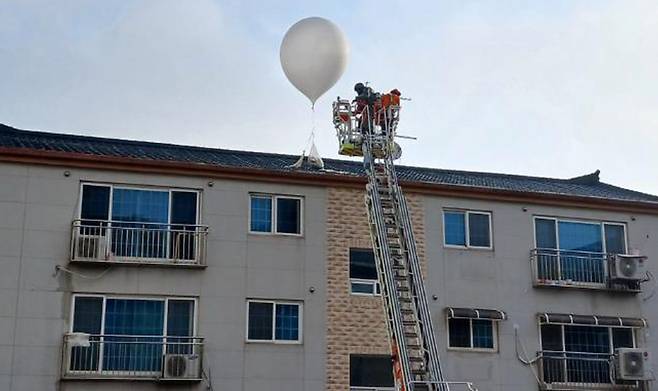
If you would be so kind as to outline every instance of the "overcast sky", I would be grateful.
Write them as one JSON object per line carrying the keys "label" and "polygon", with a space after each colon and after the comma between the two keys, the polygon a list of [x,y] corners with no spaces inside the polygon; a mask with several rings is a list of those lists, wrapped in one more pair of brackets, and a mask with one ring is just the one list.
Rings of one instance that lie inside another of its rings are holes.
{"label": "overcast sky", "polygon": [[401,164],[567,178],[601,170],[602,181],[658,195],[658,4],[655,0],[583,1],[342,1],[96,0],[0,0],[0,122],[20,128],[259,151],[300,153],[312,128],[309,101],[290,85],[280,69],[278,50],[287,27],[306,16],[320,16],[333,20],[344,30],[351,44],[351,59],[344,77],[316,104],[317,146],[324,157],[336,157],[337,145],[330,119],[330,104],[335,95],[351,96],[353,83],[366,80],[381,91],[397,88],[413,100],[404,104],[399,133],[417,136],[419,141],[404,141]]}

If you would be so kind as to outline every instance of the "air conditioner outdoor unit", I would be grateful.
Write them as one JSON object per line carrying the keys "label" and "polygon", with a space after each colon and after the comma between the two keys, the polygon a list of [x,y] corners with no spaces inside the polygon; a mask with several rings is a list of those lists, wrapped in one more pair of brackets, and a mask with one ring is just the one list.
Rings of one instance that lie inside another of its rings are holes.
{"label": "air conditioner outdoor unit", "polygon": [[615,352],[615,362],[616,376],[618,380],[627,380],[636,381],[649,380],[652,378],[651,373],[651,357],[650,352],[644,349],[630,348],[618,348]]}
{"label": "air conditioner outdoor unit", "polygon": [[95,235],[80,235],[77,240],[76,257],[79,258],[106,259],[107,256],[106,251],[106,247],[107,240],[105,236]]}
{"label": "air conditioner outdoor unit", "polygon": [[647,257],[638,255],[626,255],[618,254],[612,259],[611,268],[611,275],[612,279],[623,280],[641,280],[645,278],[646,274],[646,264]]}
{"label": "air conditioner outdoor unit", "polygon": [[196,379],[200,377],[200,367],[201,361],[198,354],[165,354],[164,356],[163,379]]}

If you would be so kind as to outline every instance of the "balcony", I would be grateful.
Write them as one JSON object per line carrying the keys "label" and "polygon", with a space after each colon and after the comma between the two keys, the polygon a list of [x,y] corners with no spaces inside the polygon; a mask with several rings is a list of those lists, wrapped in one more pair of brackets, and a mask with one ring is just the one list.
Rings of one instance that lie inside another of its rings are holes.
{"label": "balcony", "polygon": [[626,280],[614,279],[610,277],[610,270],[614,265],[614,255],[596,252],[572,251],[567,251],[552,249],[532,249],[530,258],[533,276],[533,285],[539,287],[560,287],[594,289],[636,293],[641,291],[640,286],[641,280]]}
{"label": "balcony", "polygon": [[538,353],[538,358],[535,362],[537,378],[540,390],[558,390],[562,391],[585,390],[608,390],[619,391],[644,390],[642,382],[616,380],[613,355],[607,354],[559,352],[545,351]]}
{"label": "balcony", "polygon": [[62,379],[168,380],[173,381],[200,381],[202,376],[203,338],[195,337],[134,336],[130,335],[93,335],[78,333],[71,333],[64,336],[62,355]]}
{"label": "balcony", "polygon": [[143,264],[175,265],[184,266],[205,266],[205,261],[208,227],[200,225],[184,225],[88,220],[74,220],[72,224],[71,247],[71,262],[103,264],[108,263]]}

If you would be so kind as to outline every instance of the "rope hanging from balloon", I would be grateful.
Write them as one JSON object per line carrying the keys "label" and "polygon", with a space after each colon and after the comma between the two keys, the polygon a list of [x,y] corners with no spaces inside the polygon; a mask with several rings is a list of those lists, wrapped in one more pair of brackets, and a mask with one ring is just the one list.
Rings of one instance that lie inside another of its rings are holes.
{"label": "rope hanging from balloon", "polygon": [[280,61],[285,75],[292,85],[308,98],[311,103],[311,131],[304,150],[298,160],[288,168],[299,168],[303,165],[306,149],[310,150],[308,157],[310,163],[322,169],[324,165],[314,142],[316,126],[315,119],[315,104],[318,99],[335,84],[345,71],[349,56],[349,46],[346,38],[342,31],[333,23],[326,19],[318,17],[310,17],[301,20],[290,27],[283,38],[280,50]]}

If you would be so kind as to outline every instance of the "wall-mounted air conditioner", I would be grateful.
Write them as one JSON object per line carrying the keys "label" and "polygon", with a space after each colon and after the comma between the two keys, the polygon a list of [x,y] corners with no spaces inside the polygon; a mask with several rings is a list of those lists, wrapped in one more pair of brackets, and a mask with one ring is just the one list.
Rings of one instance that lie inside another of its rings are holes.
{"label": "wall-mounted air conditioner", "polygon": [[647,257],[638,255],[625,255],[619,254],[614,256],[610,266],[611,278],[615,280],[641,280],[646,278],[646,263]]}
{"label": "wall-mounted air conditioner", "polygon": [[651,356],[648,350],[633,348],[618,348],[615,352],[615,362],[616,376],[618,380],[630,380],[634,381],[651,380]]}

